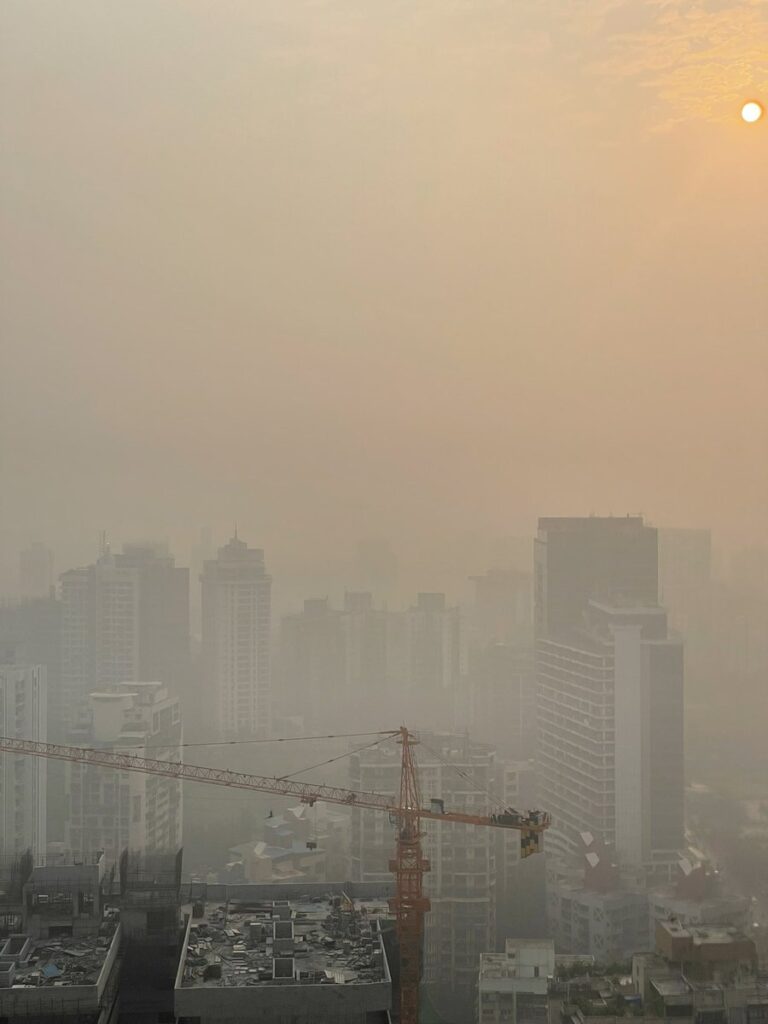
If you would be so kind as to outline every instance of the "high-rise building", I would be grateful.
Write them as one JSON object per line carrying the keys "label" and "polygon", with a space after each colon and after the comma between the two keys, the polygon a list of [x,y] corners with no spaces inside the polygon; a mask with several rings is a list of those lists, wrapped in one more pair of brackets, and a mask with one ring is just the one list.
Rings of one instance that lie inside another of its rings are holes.
{"label": "high-rise building", "polygon": [[396,617],[385,610],[375,608],[370,592],[346,592],[342,609],[334,609],[327,598],[305,600],[302,612],[284,616],[281,623],[279,657],[280,694],[283,714],[299,715],[309,729],[335,728],[342,722],[347,728],[374,729],[382,722],[382,715],[391,717],[393,712],[389,703],[390,681],[390,638]]}
{"label": "high-rise building", "polygon": [[62,627],[62,728],[67,733],[82,726],[88,715],[88,696],[92,691],[126,681],[136,680],[139,675],[139,574],[137,569],[118,567],[110,554],[104,554],[95,565],[66,571],[61,575]]}
{"label": "high-rise building", "polygon": [[263,550],[250,548],[236,536],[219,550],[217,558],[206,562],[201,578],[202,593],[203,686],[211,695],[211,710],[220,736],[265,735],[270,731],[271,710],[270,659],[271,597],[271,576],[266,573]]}
{"label": "high-rise building", "polygon": [[624,864],[642,871],[648,878],[671,871],[683,842],[683,652],[681,639],[668,634],[665,611],[661,608],[625,607],[589,602],[585,628],[568,636],[538,639],[538,710],[541,801],[554,818],[547,844],[552,853],[564,855],[577,851],[582,833],[590,832],[599,842],[615,845]]}
{"label": "high-rise building", "polygon": [[642,870],[646,878],[667,877],[677,864],[679,852],[684,843],[684,742],[683,643],[677,636],[669,636],[664,609],[607,609],[602,609],[602,628],[605,635],[611,633],[614,653],[616,848],[622,863]]}
{"label": "high-rise building", "polygon": [[283,714],[299,715],[310,730],[332,727],[339,719],[346,688],[344,679],[345,659],[342,613],[332,607],[327,598],[306,599],[301,612],[282,617],[280,631],[279,664],[281,710]]}
{"label": "high-rise building", "polygon": [[160,680],[178,694],[185,692],[189,671],[189,574],[187,569],[178,567],[164,545],[147,544],[125,544],[122,552],[115,554],[106,549],[94,565],[67,571],[61,577],[62,627],[62,686],[63,722],[67,731],[81,727],[88,712],[88,694],[118,683],[147,679]]}
{"label": "high-rise building", "polygon": [[44,597],[30,599],[16,603],[0,606],[0,661],[4,660],[4,653],[8,652],[11,658],[23,664],[45,666],[46,678],[49,736],[55,738],[55,724],[61,718],[61,693],[60,688],[61,666],[61,603],[52,593]]}
{"label": "high-rise building", "polygon": [[408,721],[426,724],[432,729],[451,730],[468,721],[470,712],[469,692],[466,686],[466,651],[464,631],[460,607],[447,606],[445,594],[440,593],[418,593],[416,604],[401,615],[404,668],[401,677],[402,690],[397,701]]}
{"label": "high-rise building", "polygon": [[582,624],[587,602],[591,599],[654,606],[658,600],[658,549],[656,529],[646,526],[640,516],[623,517],[539,518],[538,533],[534,543],[534,617],[536,634],[552,636]]}
{"label": "high-rise building", "polygon": [[139,544],[124,544],[122,553],[114,555],[115,566],[120,569],[136,569],[138,576],[139,595],[138,602],[138,674],[140,679],[159,679],[177,695],[186,695],[190,664],[190,616],[189,569],[177,566],[165,545],[143,543]]}
{"label": "high-rise building", "polygon": [[[46,854],[46,765],[43,759],[17,756],[9,753],[0,753],[0,852],[5,856],[19,855],[30,849],[35,863],[42,863]],[[43,742],[47,742],[46,675],[44,667],[10,663],[0,665],[0,736]]]}
{"label": "high-rise building", "polygon": [[511,569],[494,569],[473,578],[475,595],[467,616],[468,681],[471,698],[470,720],[473,736],[493,744],[500,753],[517,760],[533,757],[535,733],[535,675],[532,613],[531,574]]}
{"label": "high-rise building", "polygon": [[552,816],[552,825],[546,837],[546,850],[549,855],[566,857],[577,849],[579,833],[589,831],[604,843],[615,840],[615,770],[614,669],[612,644],[587,633],[539,638],[537,648],[537,756],[540,787],[540,803]]}
{"label": "high-rise building", "polygon": [[682,635],[685,641],[687,678],[693,681],[699,695],[704,686],[719,682],[721,677],[713,662],[713,606],[712,553],[711,532],[707,529],[679,528],[660,528],[658,532],[659,548],[659,575],[660,601],[668,611],[670,626]]}
{"label": "high-rise building", "polygon": [[666,613],[657,603],[656,531],[645,526],[639,516],[625,519],[541,520],[536,548],[537,594],[537,701],[540,802],[553,816],[546,847],[563,868],[579,849],[584,834],[589,833],[596,842],[616,846],[624,864],[642,872],[647,880],[673,869],[683,838],[683,662],[681,641],[668,633]]}
{"label": "high-rise building", "polygon": [[[113,865],[125,848],[153,853],[176,851],[182,844],[182,783],[166,776],[127,772],[73,763],[67,765],[67,806],[65,846],[76,860],[82,860],[101,850]],[[178,697],[171,697],[160,682],[132,682],[120,684],[90,695],[90,724],[78,738],[79,744],[117,750],[127,748],[138,756],[168,761],[180,760],[182,736],[181,716]]]}
{"label": "high-rise building", "polygon": [[19,585],[20,595],[23,600],[48,597],[54,585],[54,554],[46,545],[40,542],[34,542],[28,547],[21,551],[19,558]]}
{"label": "high-rise building", "polygon": [[521,761],[534,756],[535,750],[535,707],[536,703],[534,653],[533,644],[493,643],[469,653],[469,683],[471,690],[471,711],[470,722],[473,735],[486,742],[492,743],[502,754]]}
{"label": "high-rise building", "polygon": [[375,729],[392,718],[391,695],[393,687],[389,650],[393,616],[387,610],[374,608],[372,593],[368,592],[346,592],[342,622],[344,649],[344,677],[347,694],[357,707],[355,715],[356,728]]}

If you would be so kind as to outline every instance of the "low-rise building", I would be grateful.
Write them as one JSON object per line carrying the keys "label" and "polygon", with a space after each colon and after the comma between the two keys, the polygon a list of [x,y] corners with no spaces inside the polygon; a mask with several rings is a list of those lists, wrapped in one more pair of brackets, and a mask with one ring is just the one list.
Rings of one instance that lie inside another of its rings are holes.
{"label": "low-rise building", "polygon": [[757,968],[757,952],[754,940],[733,927],[709,925],[705,926],[686,926],[675,920],[657,922],[655,936],[656,950],[665,960],[682,966],[688,975],[715,980],[731,979],[755,975]]}
{"label": "low-rise building", "polygon": [[632,961],[632,976],[634,988],[645,1010],[664,1020],[683,1018],[693,1024],[758,1024],[768,1020],[768,979],[758,973],[755,944],[748,936],[734,928],[724,926],[686,927],[675,920],[656,924],[656,952],[636,954]]}
{"label": "low-rise building", "polygon": [[505,953],[486,953],[481,955],[478,982],[477,1024],[547,1024],[549,1012],[549,986],[555,971],[554,943],[550,940],[506,939]]}
{"label": "low-rise building", "polygon": [[547,915],[558,952],[577,954],[582,952],[591,955],[600,963],[609,963],[628,959],[636,950],[647,948],[649,943],[647,894],[640,890],[612,889],[608,891],[595,891],[581,885],[561,884],[550,884],[547,889]]}

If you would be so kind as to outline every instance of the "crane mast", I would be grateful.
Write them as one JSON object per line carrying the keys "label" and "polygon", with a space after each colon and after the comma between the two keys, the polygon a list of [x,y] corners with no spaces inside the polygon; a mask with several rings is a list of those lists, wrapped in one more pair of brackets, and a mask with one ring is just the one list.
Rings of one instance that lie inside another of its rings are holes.
{"label": "crane mast", "polygon": [[523,813],[508,809],[499,814],[475,815],[444,810],[441,801],[433,801],[430,807],[422,807],[414,748],[418,741],[405,726],[384,735],[395,736],[402,749],[400,787],[397,800],[385,794],[347,789],[189,764],[179,761],[157,760],[115,750],[67,746],[0,736],[0,752],[66,761],[117,770],[164,776],[182,781],[198,782],[295,798],[312,807],[318,800],[339,805],[387,812],[396,824],[396,854],[389,866],[395,877],[395,894],[390,901],[390,909],[395,916],[400,952],[400,1024],[419,1024],[419,992],[425,915],[430,910],[430,902],[423,892],[423,879],[431,867],[422,850],[422,820],[437,820],[480,826],[510,829],[520,832],[521,858],[539,852],[542,834],[550,824],[549,814],[538,811]]}

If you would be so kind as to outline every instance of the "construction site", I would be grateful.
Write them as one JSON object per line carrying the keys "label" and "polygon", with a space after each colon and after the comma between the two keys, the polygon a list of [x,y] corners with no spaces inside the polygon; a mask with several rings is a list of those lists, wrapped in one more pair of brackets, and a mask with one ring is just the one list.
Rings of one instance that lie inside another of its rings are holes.
{"label": "construction site", "polygon": [[[520,812],[493,797],[498,809],[490,814],[486,805],[459,810],[449,809],[437,794],[423,803],[414,752],[419,739],[404,726],[376,733],[371,745],[393,739],[399,746],[400,775],[397,795],[296,781],[289,776],[278,778],[149,758],[125,752],[3,738],[0,747],[5,752],[135,773],[294,798],[311,807],[319,801],[351,808],[385,812],[394,828],[395,845],[388,869],[394,877],[394,892],[387,904],[394,919],[398,947],[399,1017],[402,1024],[418,1024],[421,982],[423,975],[425,918],[432,905],[424,890],[424,878],[432,868],[423,851],[424,822],[515,831],[518,835],[521,859],[541,851],[541,836],[551,824],[548,814],[538,811]],[[127,986],[127,999],[136,999],[135,1013],[121,1012],[121,1021],[148,1021],[152,1011],[142,1009],[156,998],[169,998],[166,971],[171,962],[176,914],[169,902],[180,887],[181,858],[159,870],[155,858],[135,857],[135,870],[130,855],[122,855],[119,893],[130,925],[129,940],[135,944],[126,959],[140,989],[147,988],[147,996],[137,998]],[[257,951],[248,957],[248,944],[241,942],[246,932],[230,928],[234,934],[228,936],[240,947],[229,959],[236,964],[258,983],[260,970],[267,974],[269,959],[266,940],[262,964]],[[176,1016],[199,1024],[201,1001],[216,1013],[218,986],[201,985],[187,1012],[176,1011]],[[376,1005],[370,1006],[356,996],[344,1010],[345,1019],[365,1021],[369,1012],[384,1010],[383,989],[373,997]],[[272,985],[265,988],[271,998],[277,981],[293,983],[297,976],[295,963],[274,963],[289,957],[272,958]],[[236,998],[232,1020],[253,1019],[247,983],[230,989]],[[312,987],[323,993],[323,977],[347,988],[343,965],[335,980],[331,960],[314,972],[320,983]],[[201,966],[221,970],[222,981],[229,972],[202,956],[204,945],[198,941],[197,956]],[[330,1002],[334,1020],[340,1019],[340,987]],[[349,987],[357,993],[369,986],[358,984]],[[373,989],[386,983],[370,979]],[[215,922],[220,936],[222,920],[217,916]],[[329,1000],[319,994],[321,1008]],[[254,942],[249,928],[248,941]]]}
{"label": "construction site", "polygon": [[157,1021],[173,1013],[173,987],[182,934],[180,879],[181,853],[151,857],[123,851],[119,873],[106,872],[103,854],[84,864],[53,864],[34,868],[23,856],[4,873],[9,883],[0,895],[0,1019],[42,1024],[71,1020],[72,1024],[103,1024],[119,1020],[129,1022]]}

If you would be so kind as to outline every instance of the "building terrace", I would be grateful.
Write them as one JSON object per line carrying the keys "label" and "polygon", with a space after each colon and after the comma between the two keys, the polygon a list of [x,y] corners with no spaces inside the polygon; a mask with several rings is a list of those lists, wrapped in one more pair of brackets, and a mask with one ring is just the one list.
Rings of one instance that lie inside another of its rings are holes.
{"label": "building terrace", "polygon": [[275,901],[259,900],[206,905],[202,916],[190,920],[182,966],[183,972],[182,987],[286,984],[286,980],[302,984],[371,984],[389,979],[376,916],[389,913],[382,901],[355,903],[337,896],[327,900],[316,897],[305,901]]}
{"label": "building terrace", "polygon": [[192,905],[176,982],[175,1005],[177,1016],[207,1022],[222,1014],[233,1021],[271,1019],[270,1014],[290,1012],[297,1022],[322,1020],[361,1021],[379,1019],[391,1006],[391,978],[378,917],[389,915],[385,900],[354,902],[344,894],[327,897],[311,896],[290,901],[255,898]]}
{"label": "building terrace", "polygon": [[36,939],[27,934],[9,935],[0,948],[0,1018],[14,1019],[56,1016],[62,1019],[75,1012],[84,1020],[92,1016],[96,1021],[105,1004],[105,991],[111,983],[120,945],[120,925],[107,919],[97,934],[74,937],[52,937]]}

